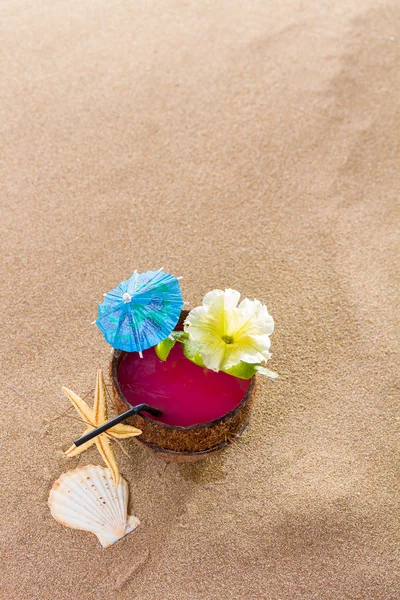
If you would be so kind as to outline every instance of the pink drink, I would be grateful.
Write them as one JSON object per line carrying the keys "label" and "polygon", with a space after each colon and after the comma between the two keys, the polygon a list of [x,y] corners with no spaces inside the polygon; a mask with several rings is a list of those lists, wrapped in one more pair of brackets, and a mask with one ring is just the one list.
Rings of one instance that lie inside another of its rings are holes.
{"label": "pink drink", "polygon": [[176,343],[165,362],[158,359],[153,348],[144,351],[141,359],[137,353],[127,353],[121,361],[118,372],[118,378],[121,390],[124,396],[131,405],[146,403],[163,411],[162,417],[152,419],[174,426],[187,426],[211,421],[222,416],[236,407],[244,397],[250,385],[250,381],[236,378],[227,374],[199,367],[184,357],[180,343]]}

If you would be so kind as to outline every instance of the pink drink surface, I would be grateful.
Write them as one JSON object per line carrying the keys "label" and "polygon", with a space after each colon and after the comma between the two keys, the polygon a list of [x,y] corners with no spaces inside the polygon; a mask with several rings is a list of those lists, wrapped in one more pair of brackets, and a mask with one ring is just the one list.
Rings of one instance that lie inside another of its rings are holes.
{"label": "pink drink surface", "polygon": [[244,397],[250,385],[250,381],[236,378],[230,375],[200,367],[194,364],[183,356],[181,344],[177,342],[164,363],[156,355],[153,348],[144,351],[141,359],[137,353],[128,353],[121,361],[118,372],[118,379],[122,393],[131,405],[146,403],[163,411],[163,417],[150,417],[156,420],[173,426],[187,426],[211,421],[222,416],[236,407]]}

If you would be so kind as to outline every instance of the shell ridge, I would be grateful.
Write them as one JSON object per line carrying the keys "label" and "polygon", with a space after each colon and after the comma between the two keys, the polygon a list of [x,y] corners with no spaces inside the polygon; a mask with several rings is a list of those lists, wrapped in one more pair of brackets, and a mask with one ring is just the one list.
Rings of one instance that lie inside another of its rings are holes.
{"label": "shell ridge", "polygon": [[85,525],[89,525],[91,523],[96,526],[104,527],[107,519],[102,518],[102,514],[94,515],[93,511],[90,511],[80,505],[76,505],[76,508],[72,506],[65,507],[65,505],[59,500],[57,501],[53,501],[50,506],[52,514],[58,515],[56,520],[58,520],[58,516],[62,513],[63,515],[62,519],[64,520],[68,516],[72,519],[76,518],[81,520]]}
{"label": "shell ridge", "polygon": [[125,496],[125,490],[128,486],[126,481],[121,477],[119,483],[115,491],[116,503],[115,507],[118,514],[118,518],[120,522],[123,522],[126,527],[127,519],[127,504]]}
{"label": "shell ridge", "polygon": [[95,476],[91,478],[90,493],[95,499],[97,505],[104,513],[108,515],[108,520],[111,526],[112,526],[114,518],[112,503],[106,499],[110,491],[103,485],[103,478],[107,472],[107,468],[101,467],[102,471]]}
{"label": "shell ridge", "polygon": [[100,504],[99,499],[99,495],[98,497],[92,488],[86,484],[88,488],[89,493],[85,492],[82,488],[82,483],[85,482],[84,476],[81,471],[75,474],[71,477],[69,482],[64,482],[64,485],[59,487],[57,491],[62,494],[66,490],[71,489],[71,498],[73,498],[73,502],[81,506],[86,504],[91,506],[94,510],[98,509]]}
{"label": "shell ridge", "polygon": [[[116,489],[115,490],[115,497],[116,503],[115,508],[118,515],[118,522],[123,523],[126,528],[127,520],[127,504],[125,496],[125,491],[128,487],[127,481],[120,476],[120,480]],[[112,483],[112,479],[111,473],[109,470],[109,477]]]}
{"label": "shell ridge", "polygon": [[115,504],[115,487],[113,482],[111,473],[109,469],[104,469],[103,473],[99,479],[99,488],[102,487],[102,498],[108,498],[108,502],[106,503],[110,516],[110,523],[112,527],[119,528],[121,524]]}
{"label": "shell ridge", "polygon": [[[93,475],[93,468],[90,464],[83,475],[83,481],[87,482],[87,487],[90,494],[85,494],[92,499],[97,509],[100,508],[104,513],[108,515],[108,519],[112,527],[115,516],[114,515],[112,503],[104,501],[109,492],[104,484],[103,476],[104,477],[108,476],[108,470],[104,467],[98,467]],[[78,486],[82,484],[82,480],[79,480]],[[86,479],[91,473],[90,480]]]}

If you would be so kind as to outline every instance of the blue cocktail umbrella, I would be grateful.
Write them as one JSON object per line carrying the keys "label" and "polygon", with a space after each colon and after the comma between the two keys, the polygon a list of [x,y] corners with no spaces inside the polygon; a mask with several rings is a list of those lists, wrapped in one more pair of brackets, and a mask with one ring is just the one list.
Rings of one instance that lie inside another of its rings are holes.
{"label": "blue cocktail umbrella", "polygon": [[144,273],[135,273],[126,281],[121,282],[117,287],[106,294],[103,302],[98,308],[98,318],[95,322],[104,335],[107,342],[117,349],[129,352],[140,352],[157,344],[168,336],[173,330],[178,322],[183,304],[181,291],[178,279],[160,269],[156,271],[148,271]]}

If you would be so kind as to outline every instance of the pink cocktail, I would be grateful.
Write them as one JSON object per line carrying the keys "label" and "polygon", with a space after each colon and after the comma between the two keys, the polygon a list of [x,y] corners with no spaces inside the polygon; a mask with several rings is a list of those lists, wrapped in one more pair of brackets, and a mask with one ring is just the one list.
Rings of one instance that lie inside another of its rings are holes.
{"label": "pink cocktail", "polygon": [[143,403],[148,404],[163,411],[162,417],[152,419],[174,426],[188,426],[212,421],[221,417],[236,408],[244,397],[250,385],[250,380],[243,380],[221,372],[217,373],[211,370],[197,366],[187,359],[183,354],[181,344],[176,343],[165,362],[161,361],[157,356],[153,348],[144,351],[141,359],[137,353],[127,353],[121,360],[118,370],[118,380],[121,391],[126,399],[132,406]]}

